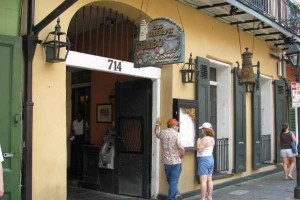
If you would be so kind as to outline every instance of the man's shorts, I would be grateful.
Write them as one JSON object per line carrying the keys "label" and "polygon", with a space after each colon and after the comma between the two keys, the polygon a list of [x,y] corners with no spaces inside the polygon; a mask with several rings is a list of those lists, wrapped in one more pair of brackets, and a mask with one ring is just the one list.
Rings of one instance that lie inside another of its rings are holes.
{"label": "man's shorts", "polygon": [[213,174],[214,164],[214,160],[213,156],[205,156],[201,157],[197,157],[198,165],[198,171],[197,169],[198,175],[202,176],[200,175],[208,175]]}

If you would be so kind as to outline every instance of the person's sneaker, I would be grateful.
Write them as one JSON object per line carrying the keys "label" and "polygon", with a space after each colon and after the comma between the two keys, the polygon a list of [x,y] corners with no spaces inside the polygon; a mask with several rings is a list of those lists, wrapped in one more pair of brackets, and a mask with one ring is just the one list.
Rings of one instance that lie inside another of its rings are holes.
{"label": "person's sneaker", "polygon": [[181,194],[177,194],[175,197],[175,200],[182,200],[183,199]]}

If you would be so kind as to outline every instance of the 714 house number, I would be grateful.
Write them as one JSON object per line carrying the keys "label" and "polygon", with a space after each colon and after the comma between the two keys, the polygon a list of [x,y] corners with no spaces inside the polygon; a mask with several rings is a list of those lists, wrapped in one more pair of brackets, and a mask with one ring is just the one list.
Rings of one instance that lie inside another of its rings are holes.
{"label": "714 house number", "polygon": [[121,62],[122,61],[111,60],[113,59],[108,59],[109,66],[108,69],[111,70],[118,71],[122,71]]}

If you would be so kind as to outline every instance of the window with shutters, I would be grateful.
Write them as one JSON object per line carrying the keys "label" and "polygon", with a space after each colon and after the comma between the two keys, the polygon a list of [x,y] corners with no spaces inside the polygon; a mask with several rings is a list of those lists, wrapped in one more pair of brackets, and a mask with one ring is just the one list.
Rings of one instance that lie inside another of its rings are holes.
{"label": "window with shutters", "polygon": [[232,107],[231,98],[231,66],[227,64],[217,61],[200,57],[197,57],[196,61],[199,71],[197,82],[197,86],[196,93],[199,105],[199,109],[198,113],[199,119],[199,124],[208,121],[212,124],[214,129],[216,133],[216,143],[214,151],[215,155],[215,164],[214,179],[218,178],[219,173],[221,178],[224,174],[229,174],[230,169],[232,169],[232,144],[231,133],[232,125],[231,105]]}
{"label": "window with shutters", "polygon": [[261,76],[260,82],[261,94],[261,160],[262,164],[267,164],[272,163],[274,159],[274,155],[272,153],[272,149],[274,148],[273,144],[274,144],[274,132],[274,121],[270,120],[270,116],[274,116],[273,108],[274,108],[273,100],[272,85],[272,78],[264,76]]}
{"label": "window with shutters", "polygon": [[229,129],[230,119],[230,114],[227,109],[231,106],[229,105],[230,99],[230,81],[229,83],[230,75],[230,68],[226,64],[222,63],[212,60],[210,60],[210,117],[209,119],[214,128],[215,132],[216,145],[214,151],[215,164],[214,171],[214,178],[217,174],[228,173],[229,169],[229,161],[230,157],[229,148],[230,148],[229,143],[230,133]]}

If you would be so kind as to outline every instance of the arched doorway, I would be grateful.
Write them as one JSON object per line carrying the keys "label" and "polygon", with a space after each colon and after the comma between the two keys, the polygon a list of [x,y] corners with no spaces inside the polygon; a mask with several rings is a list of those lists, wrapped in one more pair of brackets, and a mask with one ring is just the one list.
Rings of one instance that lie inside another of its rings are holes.
{"label": "arched doorway", "polygon": [[[71,132],[75,111],[80,106],[75,104],[79,101],[76,94],[82,90],[89,94],[88,102],[84,108],[84,113],[90,114],[83,119],[88,121],[89,127],[89,134],[82,146],[82,160],[78,171],[68,176],[68,184],[78,185],[110,193],[148,198],[150,197],[151,179],[152,125],[152,99],[153,85],[157,84],[158,77],[152,74],[154,70],[160,75],[160,69],[154,69],[150,74],[148,68],[136,72],[132,69],[128,71],[134,65],[130,62],[132,58],[133,41],[136,37],[137,29],[136,23],[128,17],[112,8],[102,6],[99,2],[81,8],[72,18],[68,31],[68,35],[73,45],[69,56],[71,60],[67,61],[67,95],[67,117],[69,132]],[[114,163],[106,168],[99,165],[99,154],[105,138],[110,132],[115,132],[114,141],[114,154],[110,161]],[[112,119],[104,122],[98,119],[98,105],[111,106]],[[68,167],[72,170],[71,153],[69,149],[69,162]],[[135,106],[130,109],[130,105],[138,105],[142,106]]]}

